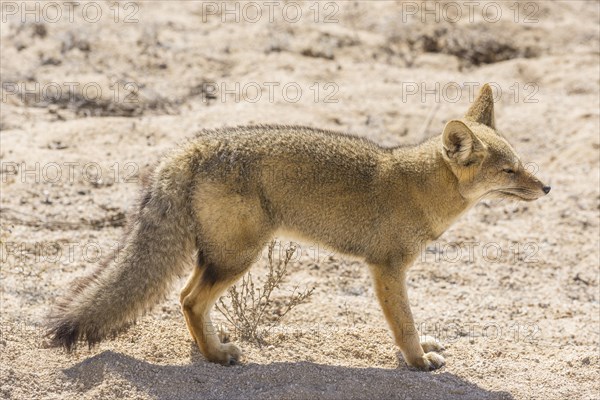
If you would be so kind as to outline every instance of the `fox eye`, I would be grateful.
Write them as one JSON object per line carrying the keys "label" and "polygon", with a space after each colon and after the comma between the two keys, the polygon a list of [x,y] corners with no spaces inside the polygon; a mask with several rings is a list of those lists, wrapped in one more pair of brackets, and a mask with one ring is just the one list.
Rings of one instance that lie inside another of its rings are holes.
{"label": "fox eye", "polygon": [[511,175],[515,173],[515,171],[511,168],[504,168],[502,171],[505,173],[510,174],[511,174]]}

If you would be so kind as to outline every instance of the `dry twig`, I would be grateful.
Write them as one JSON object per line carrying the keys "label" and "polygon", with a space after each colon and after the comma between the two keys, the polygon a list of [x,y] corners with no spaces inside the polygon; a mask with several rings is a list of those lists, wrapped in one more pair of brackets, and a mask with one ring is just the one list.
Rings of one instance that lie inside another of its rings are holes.
{"label": "dry twig", "polygon": [[232,286],[229,290],[227,296],[221,297],[216,305],[217,309],[235,329],[241,339],[255,342],[260,345],[265,342],[258,328],[267,325],[267,320],[270,320],[270,327],[266,327],[265,332],[275,325],[290,311],[298,305],[306,302],[313,292],[314,288],[299,291],[299,287],[295,286],[291,294],[286,296],[283,300],[283,308],[277,311],[272,296],[274,291],[279,288],[287,273],[287,267],[296,250],[296,246],[291,246],[286,250],[284,259],[277,262],[273,260],[273,251],[277,242],[272,241],[268,248],[268,272],[265,280],[261,287],[255,284],[251,273],[246,274],[242,279],[240,284]]}

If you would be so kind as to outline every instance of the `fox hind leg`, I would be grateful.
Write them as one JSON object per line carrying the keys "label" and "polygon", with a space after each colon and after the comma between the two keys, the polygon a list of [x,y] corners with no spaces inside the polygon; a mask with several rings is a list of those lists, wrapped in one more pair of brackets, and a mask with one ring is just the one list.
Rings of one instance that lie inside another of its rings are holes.
{"label": "fox hind leg", "polygon": [[199,258],[203,265],[199,264],[194,270],[180,296],[183,312],[189,330],[191,334],[203,355],[210,361],[226,365],[230,365],[238,363],[242,354],[240,349],[232,343],[222,343],[219,337],[219,333],[214,326],[210,316],[210,312],[220,295],[241,277],[249,268],[261,249],[258,245],[252,252],[253,257],[248,257],[249,253],[245,251],[245,256],[241,259],[233,257],[239,261],[234,265],[220,267],[211,261],[203,260]]}
{"label": "fox hind leg", "polygon": [[197,239],[198,255],[198,267],[192,274],[181,295],[183,312],[189,329],[200,350],[208,360],[226,365],[236,363],[242,354],[233,343],[222,343],[210,317],[210,312],[220,295],[241,277],[256,260],[262,249],[275,230],[268,213],[263,207],[263,201],[259,195],[250,191],[241,193],[237,188],[233,189],[230,184],[202,181],[198,183],[193,201],[195,214],[200,228]]}
{"label": "fox hind leg", "polygon": [[194,340],[197,341],[195,334],[189,319],[188,314],[183,306],[186,298],[199,283],[199,282],[202,277],[203,271],[201,265],[195,265],[192,273],[188,279],[184,287],[180,293],[180,304],[182,305],[182,309],[186,322],[189,331]]}

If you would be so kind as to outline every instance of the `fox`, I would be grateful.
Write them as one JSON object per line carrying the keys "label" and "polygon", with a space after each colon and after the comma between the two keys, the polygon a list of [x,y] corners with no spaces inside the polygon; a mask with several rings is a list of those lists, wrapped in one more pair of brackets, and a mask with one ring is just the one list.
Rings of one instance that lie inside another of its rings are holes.
{"label": "fox", "polygon": [[550,188],[528,171],[507,139],[496,129],[493,94],[489,84],[484,84],[464,117],[448,121],[440,134],[413,146],[383,147],[368,139],[348,134],[301,126],[263,125],[203,130],[163,156],[151,174],[133,211],[117,256],[107,260],[90,275],[75,282],[69,295],[59,301],[51,316],[47,333],[53,344],[71,352],[81,340],[92,346],[108,336],[120,332],[167,295],[175,279],[189,273],[189,277],[180,294],[181,309],[191,337],[207,360],[225,365],[239,364],[243,352],[233,342],[222,341],[211,319],[211,311],[219,296],[248,271],[266,244],[276,235],[283,234],[321,244],[337,252],[363,260],[370,270],[375,292],[396,344],[409,367],[429,371],[444,366],[443,345],[430,337],[421,337],[416,329],[407,294],[407,271],[425,245],[439,237],[463,214],[481,199],[491,197],[532,201],[549,194]]}

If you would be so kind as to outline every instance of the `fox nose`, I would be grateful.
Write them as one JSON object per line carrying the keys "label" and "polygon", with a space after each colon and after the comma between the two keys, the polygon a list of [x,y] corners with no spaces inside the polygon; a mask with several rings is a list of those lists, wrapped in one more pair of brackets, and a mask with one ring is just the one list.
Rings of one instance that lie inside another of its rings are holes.
{"label": "fox nose", "polygon": [[546,195],[547,194],[550,192],[551,188],[550,186],[545,186],[542,189]]}

